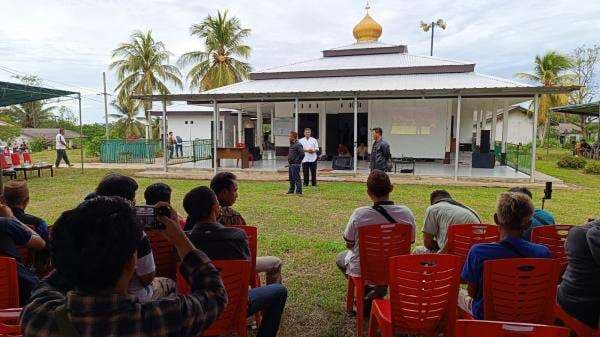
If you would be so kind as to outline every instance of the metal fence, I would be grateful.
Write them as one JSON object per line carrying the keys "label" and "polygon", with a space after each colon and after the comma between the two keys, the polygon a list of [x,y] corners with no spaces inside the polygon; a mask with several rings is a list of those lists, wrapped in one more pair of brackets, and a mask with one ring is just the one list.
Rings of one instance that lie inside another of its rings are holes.
{"label": "metal fence", "polygon": [[202,160],[209,160],[213,158],[212,140],[208,139],[197,139],[192,141],[185,141],[180,144],[176,144],[172,146],[168,147],[168,165],[173,165],[188,162],[194,162]]}
{"label": "metal fence", "polygon": [[103,163],[138,163],[151,164],[155,163],[155,158],[160,155],[161,149],[161,145],[159,141],[153,140],[129,140],[116,139],[112,140],[104,140],[101,145],[100,150],[100,161]]}
{"label": "metal fence", "polygon": [[[506,164],[516,170],[531,175],[531,144],[515,144],[507,143],[506,154]],[[497,161],[501,162],[502,158],[501,157],[502,142],[495,142],[494,151],[495,156]]]}

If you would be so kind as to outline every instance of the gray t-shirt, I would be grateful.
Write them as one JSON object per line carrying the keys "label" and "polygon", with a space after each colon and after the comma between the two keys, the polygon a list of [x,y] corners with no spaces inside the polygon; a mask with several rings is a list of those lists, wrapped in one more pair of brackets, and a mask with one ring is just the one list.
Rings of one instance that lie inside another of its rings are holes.
{"label": "gray t-shirt", "polygon": [[[364,206],[356,209],[351,216],[344,232],[344,239],[349,242],[355,242],[353,247],[346,256],[346,274],[357,277],[360,276],[360,267],[358,233],[358,228],[369,225],[382,224],[386,224],[390,223],[384,216],[370,206]],[[387,204],[382,206],[397,223],[403,223],[412,225],[412,240],[414,243],[415,235],[415,220],[412,212],[408,207],[401,205]]]}
{"label": "gray t-shirt", "polygon": [[443,201],[430,206],[426,209],[425,216],[424,227],[423,232],[434,236],[441,250],[443,250],[447,240],[447,234],[448,226],[455,224],[477,224],[481,222],[475,215],[473,210],[469,208],[468,209]]}

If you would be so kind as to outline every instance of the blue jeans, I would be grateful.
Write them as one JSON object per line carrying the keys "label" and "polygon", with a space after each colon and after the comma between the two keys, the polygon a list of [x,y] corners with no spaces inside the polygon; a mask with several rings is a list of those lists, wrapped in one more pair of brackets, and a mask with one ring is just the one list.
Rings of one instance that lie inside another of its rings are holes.
{"label": "blue jeans", "polygon": [[302,193],[302,184],[300,176],[301,164],[289,164],[289,176],[290,186],[288,192],[289,193],[303,194]]}
{"label": "blue jeans", "polygon": [[249,317],[260,311],[262,315],[261,323],[256,337],[275,337],[278,331],[282,315],[285,305],[287,297],[287,290],[282,284],[271,284],[265,286],[249,289],[248,298],[248,307],[247,316]]}

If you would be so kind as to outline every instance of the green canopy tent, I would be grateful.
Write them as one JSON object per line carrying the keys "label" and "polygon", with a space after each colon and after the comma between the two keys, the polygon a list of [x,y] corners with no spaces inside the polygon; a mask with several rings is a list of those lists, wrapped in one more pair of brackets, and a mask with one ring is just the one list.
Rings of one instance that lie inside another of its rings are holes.
{"label": "green canopy tent", "polygon": [[591,102],[586,104],[580,104],[557,107],[552,108],[551,111],[556,112],[571,114],[587,116],[593,116],[597,117],[598,127],[598,141],[600,144],[600,100],[595,102]]}
{"label": "green canopy tent", "polygon": [[[81,93],[76,92],[54,89],[15,83],[5,82],[0,81],[0,107],[3,107],[18,104],[61,97],[70,97],[78,100],[80,132],[80,144],[83,144],[82,139],[83,135],[82,124],[81,99]],[[83,146],[80,146],[81,166],[82,173],[84,168],[83,153]],[[0,193],[3,189],[2,178],[0,167]]]}

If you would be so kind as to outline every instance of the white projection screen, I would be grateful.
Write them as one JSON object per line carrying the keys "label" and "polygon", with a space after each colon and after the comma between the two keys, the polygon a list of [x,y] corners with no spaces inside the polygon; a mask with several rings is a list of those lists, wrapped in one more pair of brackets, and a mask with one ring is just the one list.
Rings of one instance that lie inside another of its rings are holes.
{"label": "white projection screen", "polygon": [[450,99],[413,99],[409,100],[375,100],[371,102],[371,127],[382,127],[384,137],[390,144],[392,157],[406,157],[436,159],[443,159],[445,155],[445,145],[449,138],[447,126],[447,120],[452,107]]}

